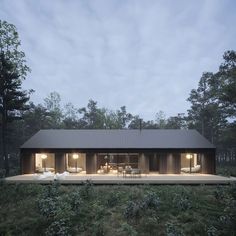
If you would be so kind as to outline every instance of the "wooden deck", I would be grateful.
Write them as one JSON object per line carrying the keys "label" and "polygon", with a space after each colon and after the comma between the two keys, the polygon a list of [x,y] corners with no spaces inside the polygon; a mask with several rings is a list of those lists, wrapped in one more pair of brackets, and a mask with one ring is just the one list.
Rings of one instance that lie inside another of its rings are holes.
{"label": "wooden deck", "polygon": [[[90,180],[94,184],[154,184],[185,184],[194,185],[205,184],[209,185],[224,184],[236,183],[236,177],[229,177],[231,178],[216,175],[200,174],[182,174],[178,175],[170,174],[155,174],[141,175],[141,177],[128,177],[124,178],[123,176],[112,175],[106,174],[108,175],[100,175],[96,174],[92,175],[71,174],[58,180],[63,184],[83,184],[86,180]],[[33,183],[48,184],[54,181],[54,176],[48,177],[44,179],[38,179],[38,176],[30,174],[26,175],[21,175],[9,177],[4,180],[8,183]]]}

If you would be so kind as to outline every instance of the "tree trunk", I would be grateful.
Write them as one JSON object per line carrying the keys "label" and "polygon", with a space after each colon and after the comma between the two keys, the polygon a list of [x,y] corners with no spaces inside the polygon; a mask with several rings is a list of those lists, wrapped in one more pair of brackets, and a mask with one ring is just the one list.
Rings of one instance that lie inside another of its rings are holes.
{"label": "tree trunk", "polygon": [[6,176],[10,175],[9,174],[9,163],[8,159],[7,150],[6,144],[7,144],[6,140],[7,132],[7,118],[6,120],[7,115],[5,110],[3,111],[2,122],[2,150],[3,148],[2,153],[2,157],[4,165],[5,170],[6,172]]}

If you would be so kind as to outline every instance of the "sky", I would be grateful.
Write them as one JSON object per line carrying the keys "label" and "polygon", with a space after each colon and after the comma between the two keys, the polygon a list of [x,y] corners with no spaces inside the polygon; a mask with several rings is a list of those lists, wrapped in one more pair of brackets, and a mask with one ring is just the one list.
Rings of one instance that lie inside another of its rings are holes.
{"label": "sky", "polygon": [[14,24],[17,28],[21,42],[21,49],[25,52],[27,63],[31,70],[23,84],[24,89],[34,89],[35,91],[31,98],[34,103],[43,103],[44,98],[48,96],[50,92],[56,91],[61,95],[62,105],[70,102],[79,108],[87,105],[89,98],[97,101],[99,107],[115,110],[125,105],[128,112],[148,120],[155,119],[155,114],[162,109],[167,116],[174,116],[181,112],[186,114],[191,104],[186,101],[192,89],[196,89],[200,78],[203,72],[216,72],[219,66],[223,61],[222,57],[225,50],[236,50],[236,1],[231,0],[101,0],[7,0],[0,0],[0,19]]}

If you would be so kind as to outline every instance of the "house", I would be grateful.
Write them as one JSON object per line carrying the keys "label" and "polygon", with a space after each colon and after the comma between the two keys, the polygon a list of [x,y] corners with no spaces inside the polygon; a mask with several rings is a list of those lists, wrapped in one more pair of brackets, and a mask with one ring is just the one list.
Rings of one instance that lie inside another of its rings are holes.
{"label": "house", "polygon": [[116,173],[124,168],[140,169],[144,174],[154,172],[162,174],[179,174],[183,171],[188,172],[195,172],[211,174],[215,174],[215,147],[206,139],[195,130],[164,130],[158,129],[126,130],[97,130],[93,129],[89,130],[65,130],[61,129],[55,130],[41,130],[33,136],[21,146],[21,168],[22,174],[50,171],[62,173],[64,171],[88,174],[103,173]]}

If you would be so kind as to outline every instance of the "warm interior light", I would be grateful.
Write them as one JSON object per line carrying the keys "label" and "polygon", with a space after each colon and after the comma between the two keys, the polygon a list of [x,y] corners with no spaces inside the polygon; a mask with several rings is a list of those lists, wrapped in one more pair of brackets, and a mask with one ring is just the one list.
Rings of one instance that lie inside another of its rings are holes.
{"label": "warm interior light", "polygon": [[192,154],[187,154],[186,157],[187,159],[191,159],[192,158]]}
{"label": "warm interior light", "polygon": [[47,155],[45,154],[41,154],[41,158],[44,159],[48,158],[47,157]]}
{"label": "warm interior light", "polygon": [[73,159],[78,159],[79,157],[79,155],[77,154],[73,154]]}

